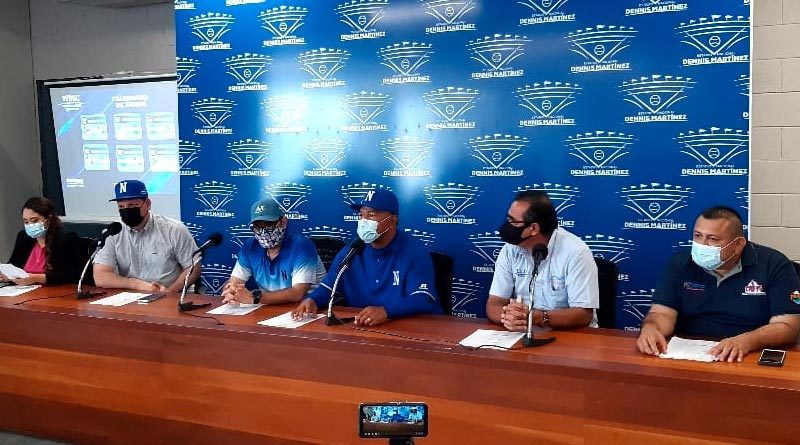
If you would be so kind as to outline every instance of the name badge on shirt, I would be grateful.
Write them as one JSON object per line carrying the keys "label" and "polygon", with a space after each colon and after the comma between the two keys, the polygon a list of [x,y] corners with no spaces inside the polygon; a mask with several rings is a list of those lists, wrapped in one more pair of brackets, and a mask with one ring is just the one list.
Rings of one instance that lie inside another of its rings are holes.
{"label": "name badge on shirt", "polygon": [[554,291],[559,291],[565,289],[566,285],[564,276],[551,276],[550,280],[551,288]]}
{"label": "name badge on shirt", "polygon": [[688,291],[695,292],[703,292],[706,288],[705,284],[700,283],[688,282],[688,281],[683,283],[683,288]]}

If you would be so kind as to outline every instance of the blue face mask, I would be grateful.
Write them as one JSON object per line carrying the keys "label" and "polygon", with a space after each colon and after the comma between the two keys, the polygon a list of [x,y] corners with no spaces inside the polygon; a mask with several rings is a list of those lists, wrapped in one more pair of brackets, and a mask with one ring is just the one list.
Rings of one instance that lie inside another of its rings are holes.
{"label": "blue face mask", "polygon": [[375,221],[363,218],[358,220],[357,233],[360,238],[366,243],[372,243],[380,237],[384,233],[388,232],[388,227],[383,233],[378,233],[377,231],[379,223],[384,221],[389,218],[388,216],[380,221]]}
{"label": "blue face mask", "polygon": [[694,262],[699,266],[707,270],[713,271],[720,267],[733,256],[726,259],[721,259],[722,251],[723,250],[739,238],[737,237],[724,246],[720,247],[701,244],[694,241],[692,243],[691,255]]}
{"label": "blue face mask", "polygon": [[39,222],[37,223],[25,224],[24,226],[26,234],[32,238],[36,239],[41,237],[45,235],[46,231],[45,227],[43,222]]}

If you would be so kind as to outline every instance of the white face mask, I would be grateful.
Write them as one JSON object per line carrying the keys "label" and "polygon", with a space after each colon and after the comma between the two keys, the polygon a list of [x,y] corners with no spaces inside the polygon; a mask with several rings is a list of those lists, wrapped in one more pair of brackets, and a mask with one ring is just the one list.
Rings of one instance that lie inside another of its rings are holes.
{"label": "white face mask", "polygon": [[722,250],[730,245],[740,237],[736,237],[726,245],[721,247],[705,245],[694,241],[692,243],[691,255],[694,262],[699,266],[707,270],[712,271],[720,267],[732,257],[725,259],[721,259]]}
{"label": "white face mask", "polygon": [[388,216],[380,221],[376,221],[362,218],[358,220],[357,233],[360,238],[366,243],[372,243],[389,230],[389,228],[382,232],[383,233],[378,233],[377,231],[379,223],[384,221],[390,217]]}

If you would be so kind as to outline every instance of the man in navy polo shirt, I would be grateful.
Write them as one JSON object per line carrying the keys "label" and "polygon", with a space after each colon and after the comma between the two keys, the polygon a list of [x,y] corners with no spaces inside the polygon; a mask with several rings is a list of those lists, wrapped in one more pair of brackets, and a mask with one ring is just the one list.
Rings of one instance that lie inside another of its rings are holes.
{"label": "man in navy polo shirt", "polygon": [[[360,203],[350,206],[361,214],[358,223],[358,235],[367,244],[362,253],[354,257],[348,270],[342,275],[337,292],[343,294],[345,305],[364,308],[355,317],[356,324],[372,326],[382,323],[388,318],[397,318],[422,313],[442,313],[441,308],[435,294],[433,264],[429,253],[419,241],[397,228],[399,209],[397,197],[390,191],[383,189],[376,189],[368,192]],[[297,320],[307,313],[316,313],[319,307],[327,307],[334,280],[348,251],[349,245],[337,254],[325,279],[292,313]]]}
{"label": "man in navy polo shirt", "polygon": [[653,304],[643,323],[637,343],[638,348],[643,354],[658,355],[666,350],[666,336],[673,334],[679,335],[721,338],[720,344],[708,352],[721,361],[739,361],[751,351],[794,343],[800,330],[800,306],[792,301],[790,294],[800,288],[800,282],[791,262],[776,250],[747,241],[744,236],[741,218],[736,210],[722,206],[706,209],[696,220],[691,251],[678,253],[671,260],[653,295]]}
{"label": "man in navy polo shirt", "polygon": [[[288,220],[276,201],[272,199],[262,199],[252,205],[250,223],[254,237],[244,242],[238,255],[236,264],[222,292],[223,303],[266,303],[273,304],[289,302],[299,302],[313,286],[320,282],[325,274],[325,269],[312,242],[308,238],[287,229]],[[252,276],[259,289],[250,292],[244,285]]]}

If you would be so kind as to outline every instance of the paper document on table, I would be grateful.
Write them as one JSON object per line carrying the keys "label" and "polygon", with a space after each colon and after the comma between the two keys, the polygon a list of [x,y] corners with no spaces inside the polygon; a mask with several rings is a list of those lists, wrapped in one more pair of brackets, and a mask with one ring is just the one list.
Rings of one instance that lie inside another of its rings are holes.
{"label": "paper document on table", "polygon": [[250,313],[263,306],[263,304],[242,304],[234,305],[226,303],[227,304],[222,305],[207,312],[207,314],[218,315],[245,315]]}
{"label": "paper document on table", "polygon": [[323,317],[323,314],[306,314],[302,319],[297,321],[292,318],[291,312],[288,312],[281,315],[265,320],[258,322],[259,325],[291,329],[295,329]]}
{"label": "paper document on table", "polygon": [[716,361],[716,358],[708,353],[709,350],[716,346],[718,342],[702,340],[691,340],[673,336],[668,344],[666,353],[659,354],[661,358],[665,358],[687,360],[706,362],[711,362]]}
{"label": "paper document on table", "polygon": [[94,301],[89,304],[92,304],[110,306],[122,306],[128,304],[145,297],[151,294],[143,293],[121,292],[121,293]]}
{"label": "paper document on table", "polygon": [[20,295],[34,290],[40,287],[39,285],[30,285],[24,286],[14,285],[12,286],[7,286],[0,288],[0,297],[15,297]]}
{"label": "paper document on table", "polygon": [[477,348],[478,347],[496,349],[509,349],[522,338],[525,336],[525,333],[479,329],[460,341],[461,346]]}
{"label": "paper document on table", "polygon": [[12,264],[6,264],[0,264],[0,274],[4,275],[10,280],[23,278],[27,278],[29,277],[28,273]]}

